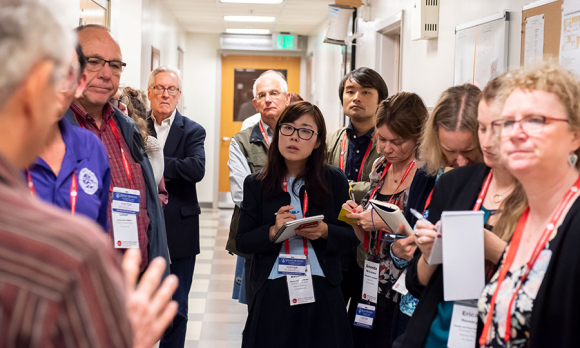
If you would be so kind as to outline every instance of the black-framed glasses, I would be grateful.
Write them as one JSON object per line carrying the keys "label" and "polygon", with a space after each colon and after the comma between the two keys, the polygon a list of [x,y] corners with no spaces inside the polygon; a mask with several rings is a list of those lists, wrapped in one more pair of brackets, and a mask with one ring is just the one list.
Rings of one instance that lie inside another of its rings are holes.
{"label": "black-framed glasses", "polygon": [[297,130],[298,134],[298,137],[303,140],[310,140],[313,136],[315,134],[319,134],[311,129],[305,128],[297,128],[291,125],[287,124],[282,124],[280,127],[280,133],[285,136],[292,136]]}
{"label": "black-framed glasses", "polygon": [[508,136],[515,128],[518,122],[523,131],[528,135],[533,134],[540,133],[547,121],[557,121],[569,123],[569,119],[564,119],[545,116],[533,115],[529,115],[519,120],[507,119],[502,119],[496,120],[491,123],[492,130],[497,134],[501,134],[503,136]]}
{"label": "black-framed glasses", "polygon": [[89,71],[94,72],[100,71],[107,63],[111,69],[113,75],[120,75],[126,66],[127,64],[121,61],[117,60],[107,60],[97,57],[87,57],[86,60],[87,63],[85,68]]}
{"label": "black-framed glasses", "polygon": [[164,93],[167,89],[168,94],[172,96],[175,96],[181,90],[175,86],[166,87],[159,85],[150,87],[154,92],[155,93],[160,95]]}

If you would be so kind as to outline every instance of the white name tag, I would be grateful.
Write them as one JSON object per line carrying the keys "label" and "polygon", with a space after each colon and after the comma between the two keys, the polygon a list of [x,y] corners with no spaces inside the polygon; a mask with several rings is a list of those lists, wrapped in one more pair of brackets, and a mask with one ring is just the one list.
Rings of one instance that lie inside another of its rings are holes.
{"label": "white name tag", "polygon": [[364,275],[363,286],[362,299],[368,301],[372,303],[377,303],[378,282],[379,276],[379,263],[373,262],[365,259],[364,270]]}
{"label": "white name tag", "polygon": [[375,306],[359,303],[357,307],[355,318],[354,325],[357,326],[369,329],[372,329],[374,319],[375,311]]}
{"label": "white name tag", "polygon": [[307,264],[306,255],[284,254],[280,254],[278,261],[278,273],[285,275],[306,275]]}
{"label": "white name tag", "polygon": [[113,190],[113,199],[111,204],[112,212],[112,222],[115,248],[139,248],[139,244],[137,222],[137,215],[139,211],[139,207],[140,191],[116,187]]}
{"label": "white name tag", "polygon": [[306,275],[286,276],[288,287],[290,304],[291,306],[310,303],[314,303],[315,301],[312,278],[310,267],[308,264],[306,271]]}
{"label": "white name tag", "polygon": [[477,322],[478,308],[458,304],[454,304],[451,321],[448,343],[448,348],[461,348],[468,347],[470,348],[475,347],[477,331]]}
{"label": "white name tag", "polygon": [[400,276],[396,283],[393,285],[392,289],[402,295],[406,295],[408,292],[405,282],[406,274],[406,269]]}

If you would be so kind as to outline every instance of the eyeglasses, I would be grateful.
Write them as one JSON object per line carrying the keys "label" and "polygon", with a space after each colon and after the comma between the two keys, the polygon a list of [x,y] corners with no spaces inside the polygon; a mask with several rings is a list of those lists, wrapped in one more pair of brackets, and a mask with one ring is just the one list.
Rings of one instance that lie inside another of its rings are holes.
{"label": "eyeglasses", "polygon": [[107,60],[97,57],[87,57],[86,62],[87,62],[86,66],[86,70],[93,72],[98,72],[104,67],[106,63],[108,63],[113,75],[120,76],[127,64],[121,61],[115,60]]}
{"label": "eyeglasses", "polygon": [[542,116],[530,115],[518,120],[506,119],[502,119],[496,120],[491,123],[492,130],[497,134],[501,134],[503,136],[509,136],[514,129],[518,122],[523,131],[528,135],[533,134],[540,133],[547,121],[557,121],[569,123],[569,120],[565,119]]}
{"label": "eyeglasses", "polygon": [[57,86],[58,91],[65,93],[69,92],[73,90],[77,87],[80,76],[80,65],[78,61],[74,61],[76,62],[72,62],[67,71],[62,71],[62,77],[58,83]]}
{"label": "eyeglasses", "polygon": [[155,93],[160,95],[164,93],[167,89],[168,94],[172,96],[175,96],[180,90],[180,89],[174,86],[166,87],[159,85],[151,87],[150,87]]}
{"label": "eyeglasses", "polygon": [[282,93],[282,92],[275,90],[273,90],[269,92],[262,92],[257,94],[255,99],[259,101],[261,101],[265,99],[269,94],[271,98],[275,98],[279,97]]}
{"label": "eyeglasses", "polygon": [[309,140],[313,137],[314,133],[318,135],[318,133],[313,131],[313,130],[306,128],[297,128],[291,125],[286,124],[282,124],[280,128],[280,133],[285,136],[292,136],[297,130],[298,132],[298,137],[303,140]]}
{"label": "eyeglasses", "polygon": [[128,105],[129,103],[129,97],[125,95],[124,95],[119,98],[111,98],[109,101],[113,106],[117,108],[119,107],[119,103],[124,103],[122,104]]}

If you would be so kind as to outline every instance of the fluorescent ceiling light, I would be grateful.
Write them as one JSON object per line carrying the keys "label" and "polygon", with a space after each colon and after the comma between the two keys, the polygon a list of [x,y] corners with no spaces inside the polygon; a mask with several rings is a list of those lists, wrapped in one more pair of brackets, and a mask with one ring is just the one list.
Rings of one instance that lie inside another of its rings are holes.
{"label": "fluorescent ceiling light", "polygon": [[270,30],[268,29],[226,29],[226,33],[233,34],[250,34],[254,35],[265,34],[270,34]]}
{"label": "fluorescent ceiling light", "polygon": [[273,22],[275,21],[275,17],[269,16],[225,16],[223,17],[225,21],[236,22]]}
{"label": "fluorescent ceiling light", "polygon": [[220,0],[220,2],[225,3],[231,3],[250,4],[280,4],[285,0]]}

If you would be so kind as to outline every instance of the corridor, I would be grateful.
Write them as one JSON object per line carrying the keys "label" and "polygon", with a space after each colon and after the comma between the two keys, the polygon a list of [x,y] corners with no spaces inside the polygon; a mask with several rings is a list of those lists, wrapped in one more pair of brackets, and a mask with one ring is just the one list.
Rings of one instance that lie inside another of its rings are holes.
{"label": "corridor", "polygon": [[231,299],[236,259],[225,250],[232,210],[218,210],[204,209],[200,217],[200,242],[201,252],[197,257],[192,287],[189,297],[189,320],[186,337],[185,348],[238,348],[241,344],[241,335],[247,315],[247,307]]}

